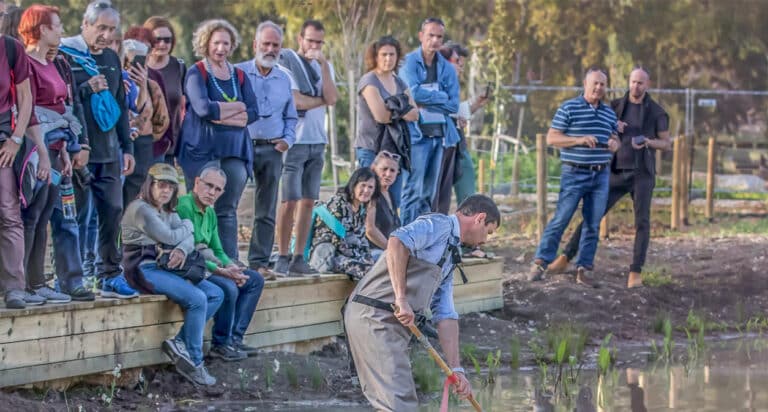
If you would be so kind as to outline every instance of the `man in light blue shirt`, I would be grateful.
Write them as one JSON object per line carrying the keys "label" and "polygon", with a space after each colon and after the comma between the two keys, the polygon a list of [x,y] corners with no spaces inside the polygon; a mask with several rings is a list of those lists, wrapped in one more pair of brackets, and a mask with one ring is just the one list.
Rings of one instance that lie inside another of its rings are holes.
{"label": "man in light blue shirt", "polygon": [[350,349],[364,394],[375,410],[398,411],[418,411],[418,401],[412,376],[408,353],[409,330],[403,327],[414,325],[414,312],[430,308],[433,315],[432,321],[437,325],[439,341],[447,363],[457,375],[456,391],[462,399],[471,395],[471,387],[460,364],[458,315],[453,302],[453,271],[460,258],[459,243],[472,247],[482,244],[499,227],[500,213],[493,200],[483,195],[471,195],[459,206],[455,215],[429,214],[420,217],[410,224],[393,231],[389,238],[385,256],[359,281],[344,310],[344,321]]}
{"label": "man in light blue shirt", "polygon": [[253,169],[255,189],[254,221],[248,256],[248,264],[250,268],[257,271],[267,280],[273,280],[277,277],[268,267],[274,239],[277,198],[280,177],[283,166],[283,155],[294,143],[296,139],[295,130],[298,118],[291,89],[291,82],[288,75],[277,66],[278,56],[282,44],[283,34],[282,29],[271,21],[265,21],[258,25],[253,45],[255,54],[254,60],[240,63],[236,65],[246,73],[257,97],[260,110],[269,117],[263,117],[248,125],[248,131],[253,144]]}
{"label": "man in light blue shirt", "polygon": [[404,184],[401,207],[401,219],[404,225],[410,223],[420,215],[431,211],[441,167],[444,143],[448,146],[454,146],[459,140],[458,133],[449,116],[458,112],[459,104],[459,89],[458,78],[452,65],[438,52],[443,42],[445,26],[442,20],[437,18],[428,18],[423,22],[419,33],[420,47],[406,56],[399,75],[408,85],[415,102],[420,108],[419,132],[411,123],[411,170],[402,172]]}

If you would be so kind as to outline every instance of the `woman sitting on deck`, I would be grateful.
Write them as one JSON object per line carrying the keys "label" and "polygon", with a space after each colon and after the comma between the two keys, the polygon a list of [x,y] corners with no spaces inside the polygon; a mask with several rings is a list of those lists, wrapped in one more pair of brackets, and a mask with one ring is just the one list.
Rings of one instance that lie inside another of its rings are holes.
{"label": "woman sitting on deck", "polygon": [[326,202],[318,202],[313,210],[313,226],[310,232],[311,245],[309,264],[322,273],[345,273],[353,280],[360,280],[374,263],[365,231],[366,209],[370,202],[377,199],[380,193],[378,179],[370,168],[359,168],[352,174],[347,185],[341,188]]}
{"label": "woman sitting on deck", "polygon": [[216,285],[205,279],[205,261],[195,250],[193,227],[192,221],[181,219],[175,210],[178,200],[178,176],[174,167],[164,163],[159,163],[152,166],[137,198],[126,207],[122,221],[123,265],[126,277],[131,287],[147,294],[163,294],[181,306],[184,313],[184,323],[176,337],[163,342],[162,349],[171,359],[179,373],[194,383],[201,385],[214,385],[217,379],[209,375],[203,363],[203,333],[206,322],[219,308],[223,300],[223,291]]}

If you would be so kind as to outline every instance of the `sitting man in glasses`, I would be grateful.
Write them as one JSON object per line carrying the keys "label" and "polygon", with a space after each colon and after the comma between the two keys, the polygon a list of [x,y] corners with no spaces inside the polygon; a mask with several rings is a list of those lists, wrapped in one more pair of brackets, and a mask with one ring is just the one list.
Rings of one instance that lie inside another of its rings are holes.
{"label": "sitting man in glasses", "polygon": [[216,166],[206,166],[195,179],[192,193],[178,197],[177,213],[181,218],[191,220],[194,228],[194,240],[197,250],[205,257],[207,268],[212,274],[207,280],[219,286],[224,291],[224,301],[214,316],[210,356],[229,361],[241,360],[256,352],[256,348],[244,344],[243,339],[261,295],[265,280],[257,271],[242,268],[233,262],[224,251],[218,234],[217,217],[213,205],[223,193],[227,178],[223,170]]}

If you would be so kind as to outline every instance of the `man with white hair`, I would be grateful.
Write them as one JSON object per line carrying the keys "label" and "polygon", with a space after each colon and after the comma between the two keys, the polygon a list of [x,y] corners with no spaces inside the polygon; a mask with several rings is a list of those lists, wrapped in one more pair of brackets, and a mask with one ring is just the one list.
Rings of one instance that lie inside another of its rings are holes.
{"label": "man with white hair", "polygon": [[88,5],[83,17],[81,35],[63,39],[60,49],[71,65],[75,84],[83,102],[85,123],[90,146],[85,146],[72,160],[74,169],[88,168],[89,181],[81,190],[84,198],[93,197],[92,205],[99,216],[97,249],[99,257],[97,278],[101,283],[103,297],[129,298],[135,297],[139,294],[128,285],[120,267],[121,258],[117,243],[120,231],[120,223],[123,210],[121,175],[131,175],[135,166],[133,141],[130,137],[128,116],[120,60],[117,54],[108,47],[110,38],[120,24],[120,14],[109,2],[95,1]]}
{"label": "man with white hair", "polygon": [[283,165],[283,155],[295,142],[295,129],[298,117],[291,90],[291,83],[287,73],[276,67],[283,40],[283,30],[272,21],[263,21],[257,28],[253,44],[255,59],[237,64],[249,77],[250,83],[258,100],[259,110],[265,116],[247,126],[253,144],[255,196],[254,221],[248,256],[248,264],[250,268],[257,271],[267,280],[273,280],[277,277],[268,267],[275,234],[275,222],[278,188]]}

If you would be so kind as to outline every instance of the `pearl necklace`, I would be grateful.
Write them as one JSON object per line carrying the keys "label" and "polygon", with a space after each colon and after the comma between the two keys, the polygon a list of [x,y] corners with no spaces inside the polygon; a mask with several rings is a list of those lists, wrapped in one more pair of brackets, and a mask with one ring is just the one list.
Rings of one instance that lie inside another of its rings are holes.
{"label": "pearl necklace", "polygon": [[208,59],[205,59],[206,67],[211,76],[210,75],[211,79],[214,86],[227,102],[233,102],[237,101],[237,85],[235,80],[236,74],[233,66],[226,62],[227,67],[230,71],[230,82],[231,80],[234,96],[230,97],[227,93],[226,94],[218,83],[215,75]]}

